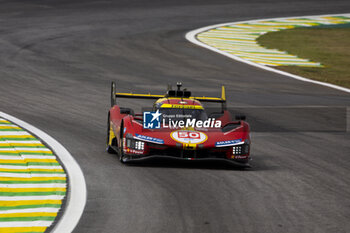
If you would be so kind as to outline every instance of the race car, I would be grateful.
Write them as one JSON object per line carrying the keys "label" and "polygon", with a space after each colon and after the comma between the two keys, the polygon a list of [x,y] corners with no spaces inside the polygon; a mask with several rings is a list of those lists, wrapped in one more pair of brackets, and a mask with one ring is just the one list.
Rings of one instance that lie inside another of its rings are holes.
{"label": "race car", "polygon": [[[230,113],[226,108],[225,86],[222,86],[222,90],[221,97],[195,97],[191,95],[191,92],[185,89],[181,90],[182,84],[177,82],[177,89],[173,90],[170,85],[165,94],[160,95],[148,94],[120,93],[116,93],[116,84],[112,81],[111,90],[111,107],[108,114],[107,131],[107,151],[110,153],[117,153],[122,163],[146,160],[152,158],[168,158],[180,160],[219,160],[228,162],[245,167],[249,167],[250,153],[250,144],[251,146],[249,124],[245,121],[245,117],[240,115],[233,120]],[[149,106],[149,110],[134,114],[133,108],[119,107],[119,98],[130,98],[149,99],[154,101],[153,105]],[[206,102],[217,103],[221,104],[220,111],[209,113],[206,112],[202,103]]]}

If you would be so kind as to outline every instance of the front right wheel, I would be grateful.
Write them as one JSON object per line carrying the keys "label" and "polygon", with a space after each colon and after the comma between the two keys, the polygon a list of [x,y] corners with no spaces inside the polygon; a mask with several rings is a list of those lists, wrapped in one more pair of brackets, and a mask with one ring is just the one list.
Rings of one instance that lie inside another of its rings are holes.
{"label": "front right wheel", "polygon": [[119,159],[121,163],[122,163],[126,162],[124,160],[125,155],[124,157],[124,142],[125,144],[124,139],[125,141],[124,134],[124,127],[123,122],[122,122],[120,130],[120,145],[118,149]]}

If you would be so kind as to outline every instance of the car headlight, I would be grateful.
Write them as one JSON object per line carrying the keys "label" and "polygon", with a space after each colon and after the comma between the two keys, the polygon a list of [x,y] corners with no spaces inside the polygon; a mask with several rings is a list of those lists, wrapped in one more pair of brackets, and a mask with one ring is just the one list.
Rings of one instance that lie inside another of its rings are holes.
{"label": "car headlight", "polygon": [[142,141],[136,141],[135,144],[135,149],[138,150],[144,150],[144,142]]}
{"label": "car headlight", "polygon": [[248,154],[249,152],[249,146],[251,146],[247,143],[244,144],[231,147],[233,148],[232,151],[233,155],[241,155]]}
{"label": "car headlight", "polygon": [[242,153],[242,146],[240,145],[238,146],[233,146],[233,151],[232,151],[234,155],[241,155]]}
{"label": "car headlight", "polygon": [[128,138],[126,141],[126,147],[132,149],[138,150],[142,150],[143,152],[144,148],[144,144],[146,144],[142,141],[137,140]]}

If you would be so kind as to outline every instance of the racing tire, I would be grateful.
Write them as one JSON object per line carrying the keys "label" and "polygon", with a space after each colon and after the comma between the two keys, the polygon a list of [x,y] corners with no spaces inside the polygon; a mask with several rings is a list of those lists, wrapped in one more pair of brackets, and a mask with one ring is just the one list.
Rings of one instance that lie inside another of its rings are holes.
{"label": "racing tire", "polygon": [[120,146],[118,148],[119,159],[121,163],[125,163],[124,158],[123,142],[124,138],[123,139],[124,133],[124,129],[123,122],[121,123],[120,134]]}

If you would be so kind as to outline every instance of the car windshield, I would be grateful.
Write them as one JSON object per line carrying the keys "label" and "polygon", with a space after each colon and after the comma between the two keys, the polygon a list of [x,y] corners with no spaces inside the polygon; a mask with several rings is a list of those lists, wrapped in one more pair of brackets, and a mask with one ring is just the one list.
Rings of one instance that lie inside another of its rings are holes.
{"label": "car windshield", "polygon": [[205,121],[208,118],[206,112],[202,109],[195,109],[175,108],[161,108],[160,107],[159,112],[162,113],[162,117],[167,123],[169,120],[176,121],[189,119],[193,119]]}

